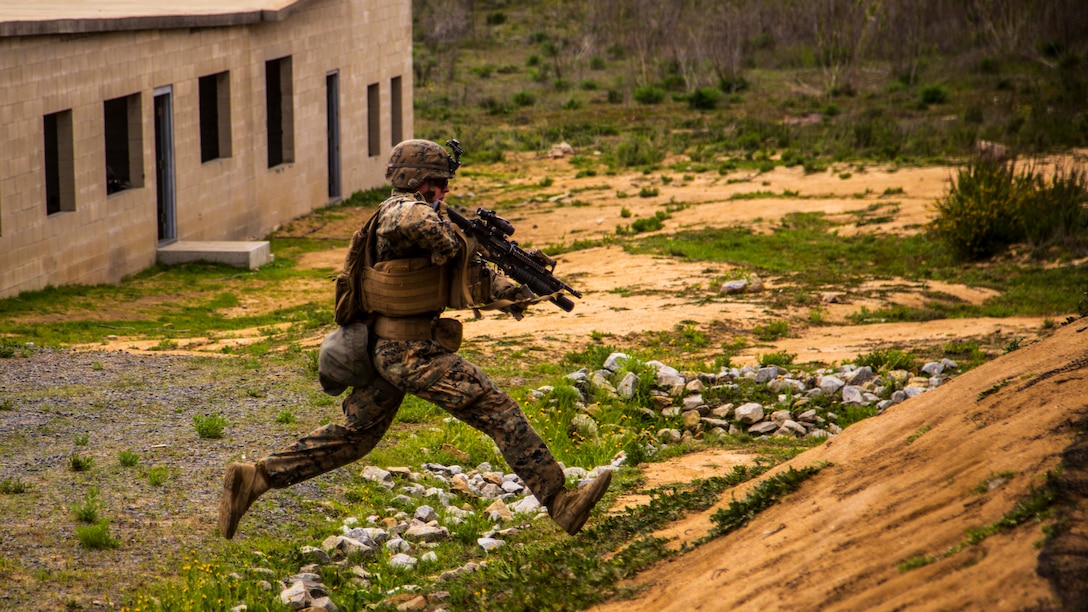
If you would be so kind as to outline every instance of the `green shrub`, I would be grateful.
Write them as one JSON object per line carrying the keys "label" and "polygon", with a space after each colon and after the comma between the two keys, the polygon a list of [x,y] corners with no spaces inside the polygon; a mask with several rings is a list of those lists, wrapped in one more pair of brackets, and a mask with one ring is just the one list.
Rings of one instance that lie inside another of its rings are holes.
{"label": "green shrub", "polygon": [[779,351],[777,352],[765,354],[758,356],[758,361],[760,365],[765,367],[775,365],[782,367],[792,364],[797,355],[793,353],[789,353],[785,351]]}
{"label": "green shrub", "polygon": [[670,217],[662,211],[657,211],[654,216],[642,219],[638,219],[631,224],[631,229],[636,233],[654,231],[662,229],[664,220]]}
{"label": "green shrub", "polygon": [[284,410],[277,415],[275,422],[281,424],[290,424],[295,422],[295,417],[290,410]]}
{"label": "green shrub", "polygon": [[633,97],[635,101],[641,104],[652,105],[658,104],[665,100],[666,94],[665,90],[652,85],[645,85],[635,89],[633,93]]}
{"label": "green shrub", "polygon": [[624,207],[622,207],[620,212],[620,216],[623,218],[630,218],[633,214],[628,208]]}
{"label": "green shrub", "polygon": [[30,485],[18,478],[5,478],[0,483],[0,494],[22,494],[28,492],[30,489]]}
{"label": "green shrub", "polygon": [[923,87],[920,92],[920,97],[923,104],[943,104],[947,99],[948,95],[947,91],[943,86],[934,84]]}
{"label": "green shrub", "polygon": [[771,321],[766,325],[755,325],[752,330],[758,339],[765,342],[772,341],[788,336],[788,322],[784,320]]}
{"label": "green shrub", "polygon": [[78,539],[83,547],[89,549],[108,549],[117,548],[121,542],[109,535],[109,521],[103,520],[95,525],[77,526],[76,533]]}
{"label": "green shrub", "polygon": [[663,160],[665,155],[664,149],[656,146],[647,137],[629,136],[619,143],[614,150],[612,155],[614,163],[621,168],[653,165]]}
{"label": "green shrub", "polygon": [[205,439],[216,439],[221,438],[224,428],[228,425],[228,421],[223,417],[216,414],[210,415],[194,415],[193,420],[195,428],[200,438]]}
{"label": "green shrub", "polygon": [[536,98],[532,93],[525,91],[519,91],[512,95],[512,101],[516,106],[523,107],[533,106],[536,102]]}
{"label": "green shrub", "polygon": [[723,95],[721,89],[710,87],[699,88],[692,92],[688,97],[688,104],[690,108],[697,110],[712,110],[717,107]]}
{"label": "green shrub", "polygon": [[71,509],[79,522],[91,524],[98,522],[99,518],[98,513],[102,506],[98,498],[98,492],[95,487],[91,487],[85,495],[83,503],[79,505],[72,506]]}
{"label": "green shrub", "polygon": [[642,187],[639,193],[639,197],[646,198],[659,196],[659,190],[654,187]]}
{"label": "green shrub", "polygon": [[896,349],[877,349],[869,353],[856,357],[854,361],[855,365],[862,367],[868,366],[875,371],[882,370],[886,371],[895,370],[912,370],[916,360],[913,354]]}
{"label": "green shrub", "polygon": [[0,401],[0,411],[11,411],[15,410],[15,405],[13,401],[9,399],[4,400]]}
{"label": "green shrub", "polygon": [[89,442],[89,434],[85,433],[75,434],[73,437],[73,444],[76,446],[86,446]]}
{"label": "green shrub", "polygon": [[87,471],[93,467],[93,457],[84,457],[74,453],[70,457],[69,465],[72,471],[79,472]]}
{"label": "green shrub", "polygon": [[166,481],[169,475],[169,469],[163,466],[153,466],[148,472],[148,480],[150,485],[157,486],[162,486]]}
{"label": "green shrub", "polygon": [[1055,243],[1082,244],[1088,227],[1088,179],[1083,169],[1058,167],[1049,179],[1036,172],[1032,167],[1018,171],[1015,161],[999,161],[979,157],[959,171],[953,181],[948,193],[936,201],[937,216],[931,225],[934,234],[965,259],[981,259],[999,253],[1012,244],[1026,241],[1036,249]]}
{"label": "green shrub", "polygon": [[937,215],[931,226],[936,236],[960,256],[969,259],[980,259],[990,256],[1023,237],[1023,220],[1021,216],[1032,182],[1017,174],[1014,162],[1004,162],[978,158],[959,171],[953,180],[948,192],[937,200],[935,206]]}
{"label": "green shrub", "polygon": [[139,456],[137,453],[126,450],[119,453],[119,461],[122,467],[134,467],[139,461]]}

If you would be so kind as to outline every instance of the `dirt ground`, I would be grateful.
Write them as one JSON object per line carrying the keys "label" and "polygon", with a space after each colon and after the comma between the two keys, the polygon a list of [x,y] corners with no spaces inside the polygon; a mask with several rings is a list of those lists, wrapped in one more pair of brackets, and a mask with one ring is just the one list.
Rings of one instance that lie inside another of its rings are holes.
{"label": "dirt ground", "polygon": [[[826,325],[807,326],[808,309],[785,312],[768,308],[775,292],[796,290],[766,277],[764,292],[722,297],[719,293],[720,278],[740,278],[727,265],[684,262],[626,253],[618,246],[603,246],[560,255],[556,274],[584,293],[570,314],[543,303],[521,322],[489,313],[480,322],[464,316],[467,346],[490,353],[512,340],[561,354],[590,342],[590,336],[668,330],[684,321],[739,331],[787,317],[791,322],[790,337],[746,349],[733,363],[755,363],[759,354],[783,350],[797,354],[796,362],[835,363],[881,347],[937,346],[951,341],[996,337],[1022,340],[1020,349],[866,421],[775,470],[826,462],[830,465],[794,493],[738,531],[678,555],[631,581],[642,588],[637,599],[604,606],[599,610],[994,609],[1062,609],[1070,601],[1039,573],[1055,554],[1034,520],[948,555],[944,554],[964,541],[968,530],[996,523],[1045,480],[1075,440],[1074,422],[1088,413],[1088,324],[1084,320],[1049,331],[1042,318],[960,319],[922,323],[844,324],[849,313],[918,301],[923,291],[939,291],[979,304],[993,293],[970,287],[892,279],[858,288],[827,287],[820,295]],[[815,176],[784,167],[759,176],[673,173],[575,179],[568,161],[508,155],[509,185],[537,186],[547,177],[555,182],[520,193],[549,195],[503,205],[521,243],[537,247],[604,236],[639,217],[649,217],[673,202],[691,203],[666,221],[663,234],[686,228],[745,224],[764,229],[789,212],[820,211],[845,221],[875,209],[889,218],[846,231],[915,232],[931,218],[933,200],[947,189],[951,169],[843,166]],[[708,476],[751,459],[742,453],[717,451],[653,466],[647,477],[657,484]],[[452,184],[451,201],[470,209],[494,206],[494,182],[466,173]],[[708,531],[715,508],[677,523],[659,533],[679,549]],[[362,217],[316,226],[293,224],[287,232],[345,237],[362,224]],[[305,255],[301,266],[338,269],[345,253],[339,250]],[[789,197],[731,200],[730,195],[755,191],[797,192]],[[922,554],[937,557],[935,562],[903,573],[896,568],[905,560]],[[725,494],[720,506],[743,497],[755,482]],[[109,348],[146,349],[120,337]],[[204,351],[198,339],[180,343],[182,351]],[[272,306],[247,297],[246,311]],[[638,197],[642,187],[657,187],[657,197]],[[1071,531],[1084,532],[1084,524],[1072,520]],[[247,342],[247,334],[237,334],[233,342]],[[640,500],[620,499],[617,507]]]}

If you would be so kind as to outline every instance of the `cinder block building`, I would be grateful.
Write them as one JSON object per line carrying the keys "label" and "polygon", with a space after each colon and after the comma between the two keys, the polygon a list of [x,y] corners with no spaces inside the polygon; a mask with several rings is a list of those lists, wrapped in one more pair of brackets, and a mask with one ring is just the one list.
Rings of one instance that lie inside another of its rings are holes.
{"label": "cinder block building", "polygon": [[411,4],[404,0],[37,0],[0,4],[0,298],[52,285],[112,283],[155,264],[158,249],[175,241],[250,241],[267,235],[276,226],[363,189],[384,184],[384,163],[391,147],[412,133]]}

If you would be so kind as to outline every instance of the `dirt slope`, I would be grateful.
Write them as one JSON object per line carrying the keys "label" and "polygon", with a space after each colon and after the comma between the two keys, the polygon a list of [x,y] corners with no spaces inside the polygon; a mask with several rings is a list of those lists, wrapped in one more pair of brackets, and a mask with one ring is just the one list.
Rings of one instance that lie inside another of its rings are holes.
{"label": "dirt slope", "polygon": [[[794,493],[738,531],[680,555],[639,576],[635,582],[647,587],[639,599],[599,607],[600,612],[643,610],[732,610],[1061,609],[1063,604],[1049,583],[1036,572],[1044,533],[1034,520],[932,563],[903,573],[896,568],[901,561],[919,555],[939,556],[966,539],[966,529],[993,524],[1009,512],[1058,465],[1063,451],[1074,442],[1073,421],[1088,413],[1088,321],[1082,319],[1059,330],[1053,337],[1001,357],[937,389],[891,408],[883,415],[854,425],[828,443],[796,457],[788,465],[800,467],[825,462],[832,463]],[[691,541],[707,530],[714,509],[673,526],[659,536]],[[982,494],[971,490],[986,482],[995,488]],[[732,495],[742,499],[746,490],[736,490]],[[1005,471],[1014,473],[1006,479],[996,478]],[[1073,532],[1085,528],[1073,521]]]}

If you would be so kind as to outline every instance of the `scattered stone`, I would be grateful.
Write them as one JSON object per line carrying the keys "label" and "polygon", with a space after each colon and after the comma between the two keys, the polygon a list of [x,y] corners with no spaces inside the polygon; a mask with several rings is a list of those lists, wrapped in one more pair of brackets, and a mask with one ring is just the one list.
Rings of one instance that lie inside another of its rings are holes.
{"label": "scattered stone", "polygon": [[404,553],[398,553],[389,559],[389,566],[396,570],[402,570],[406,571],[414,569],[419,560]]}
{"label": "scattered stone", "polygon": [[736,418],[741,424],[748,425],[755,424],[763,419],[764,413],[762,405],[754,402],[750,402],[737,407],[734,412]]}
{"label": "scattered stone", "polygon": [[482,537],[477,539],[477,542],[480,547],[489,552],[498,549],[506,544],[503,540],[492,538]]}

